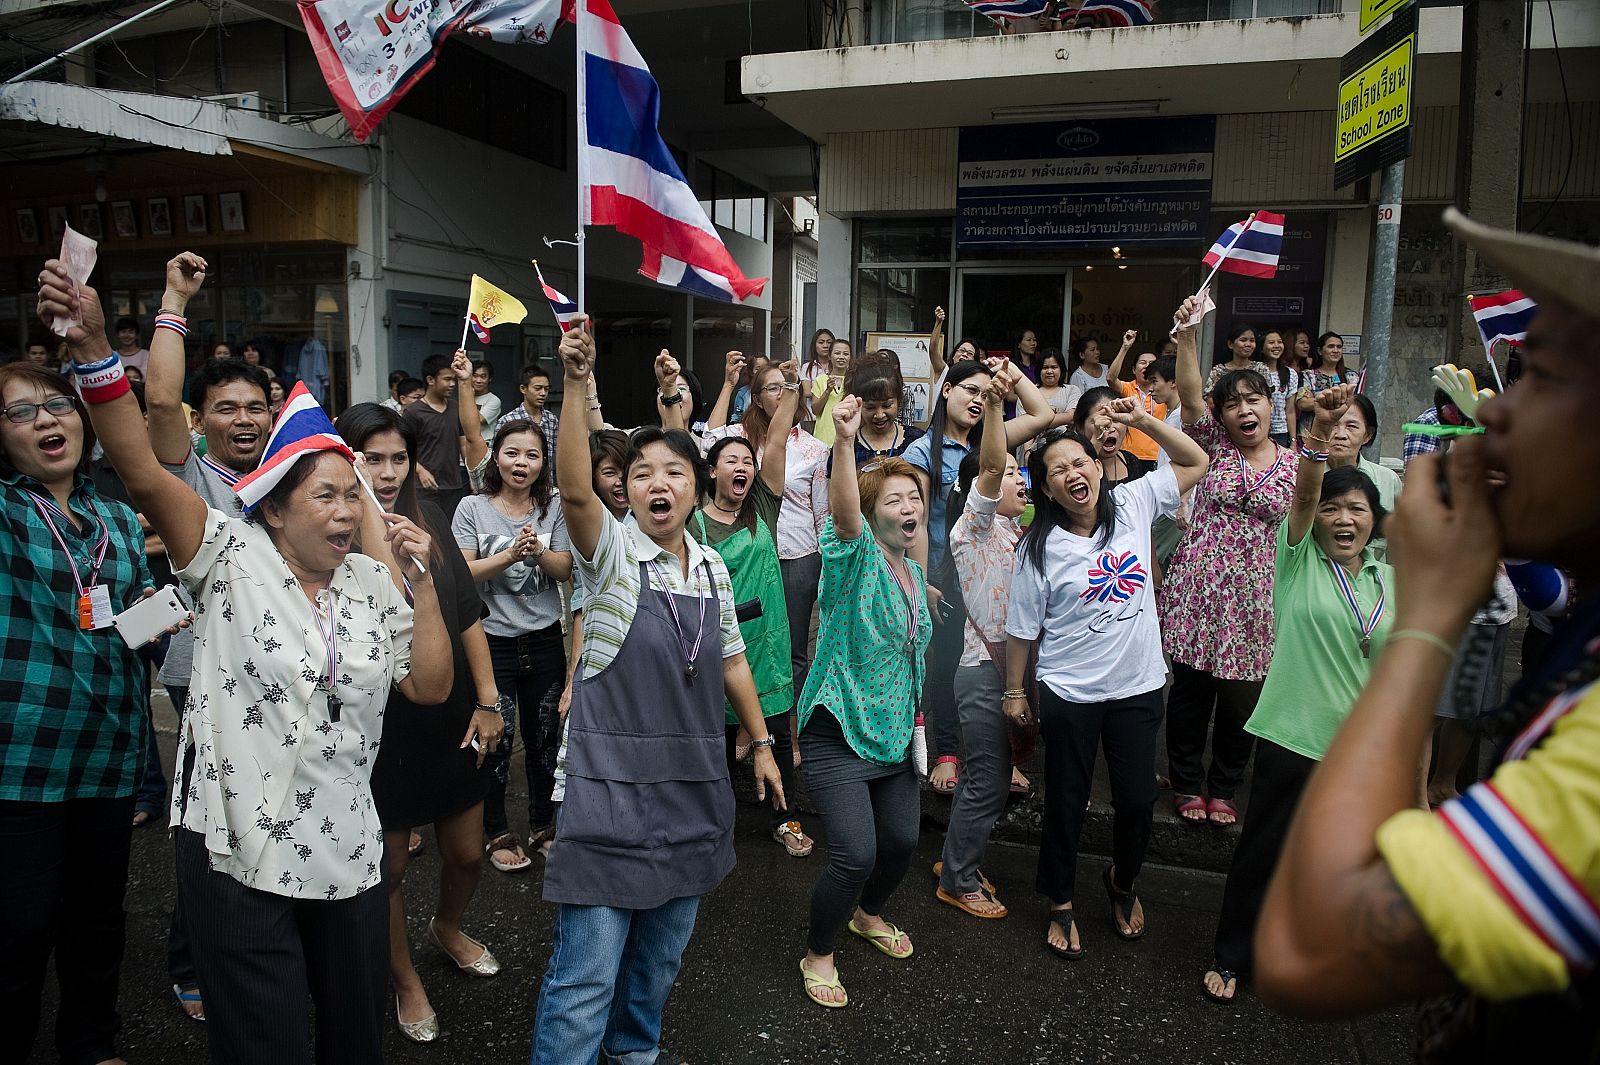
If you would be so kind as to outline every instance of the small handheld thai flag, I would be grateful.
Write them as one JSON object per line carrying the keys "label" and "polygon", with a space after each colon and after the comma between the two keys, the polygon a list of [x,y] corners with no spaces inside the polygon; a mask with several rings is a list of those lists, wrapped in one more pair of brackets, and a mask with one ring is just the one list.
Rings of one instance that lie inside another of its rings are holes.
{"label": "small handheld thai flag", "polygon": [[576,303],[549,284],[544,278],[538,263],[534,259],[533,264],[544,295],[550,306],[560,328],[564,331],[570,328],[570,321],[579,311]]}
{"label": "small handheld thai flag", "polygon": [[1260,210],[1251,219],[1231,225],[1216,241],[1203,259],[1204,263],[1226,272],[1260,278],[1273,278],[1276,273],[1282,246],[1284,229],[1284,215]]}
{"label": "small handheld thai flag", "polygon": [[1130,27],[1149,25],[1156,20],[1150,4],[1144,0],[1085,0],[1073,15],[1074,26],[1086,19],[1099,22],[1107,26]]}
{"label": "small handheld thai flag", "polygon": [[335,451],[353,462],[354,453],[339,434],[323,409],[302,382],[296,382],[271,430],[260,464],[255,471],[239,479],[233,487],[247,513],[272,491],[298,459],[307,454],[324,451]]}
{"label": "small handheld thai flag", "polygon": [[1021,19],[1036,18],[1044,13],[1049,5],[1047,0],[965,0],[975,13],[991,18]]}
{"label": "small handheld thai flag", "polygon": [[1496,341],[1503,340],[1513,345],[1519,345],[1526,339],[1530,323],[1538,309],[1536,302],[1517,289],[1496,294],[1467,297],[1486,349],[1490,354]]}
{"label": "small handheld thai flag", "polygon": [[470,328],[475,338],[482,344],[486,345],[490,342],[491,336],[489,330],[482,325],[476,314],[469,314],[468,319]]}

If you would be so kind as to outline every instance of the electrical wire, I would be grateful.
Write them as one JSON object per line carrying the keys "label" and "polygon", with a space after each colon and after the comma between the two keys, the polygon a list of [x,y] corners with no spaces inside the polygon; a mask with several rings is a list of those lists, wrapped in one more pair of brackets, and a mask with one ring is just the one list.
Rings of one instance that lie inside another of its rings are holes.
{"label": "electrical wire", "polygon": [[1575,155],[1575,140],[1572,119],[1571,102],[1558,40],[1552,0],[1545,0],[1549,16],[1553,50],[1562,91],[1564,113],[1567,131],[1567,154],[1561,182],[1553,199],[1548,203],[1538,219],[1530,228],[1529,232],[1537,232],[1561,200],[1566,190]]}

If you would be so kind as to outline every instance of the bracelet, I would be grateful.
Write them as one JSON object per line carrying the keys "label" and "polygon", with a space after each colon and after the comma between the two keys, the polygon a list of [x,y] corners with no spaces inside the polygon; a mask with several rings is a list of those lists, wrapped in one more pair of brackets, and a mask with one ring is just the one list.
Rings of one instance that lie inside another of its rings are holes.
{"label": "bracelet", "polygon": [[1004,690],[1003,699],[1027,699],[1027,691],[1021,689]]}
{"label": "bracelet", "polygon": [[1324,451],[1317,451],[1302,443],[1298,449],[1298,453],[1301,458],[1318,463],[1325,463],[1329,461],[1330,456],[1328,452]]}
{"label": "bracelet", "polygon": [[499,703],[493,703],[489,704],[481,703],[475,703],[475,709],[479,711],[490,712],[499,712]]}
{"label": "bracelet", "polygon": [[777,741],[770,734],[758,740],[752,740],[750,746],[752,750],[760,748],[771,748],[775,747]]}
{"label": "bracelet", "polygon": [[1455,658],[1456,648],[1447,640],[1435,633],[1420,629],[1405,628],[1391,632],[1387,638],[1389,643],[1404,639],[1413,639],[1422,641],[1438,649],[1451,659]]}
{"label": "bracelet", "polygon": [[590,403],[587,408],[588,411],[601,411],[601,406],[597,403]]}
{"label": "bracelet", "polygon": [[683,396],[682,392],[675,392],[670,396],[660,393],[659,398],[663,406],[673,406],[683,403]]}
{"label": "bracelet", "polygon": [[800,387],[798,383],[790,382],[783,382],[781,387],[786,390],[799,392]]}
{"label": "bracelet", "polygon": [[99,404],[113,401],[130,392],[131,387],[124,374],[124,369],[119,356],[114,353],[107,358],[93,363],[75,366],[79,391],[84,401],[89,404]]}
{"label": "bracelet", "polygon": [[176,332],[183,337],[187,337],[188,331],[185,317],[172,312],[162,311],[155,317],[154,324],[156,329],[165,328]]}

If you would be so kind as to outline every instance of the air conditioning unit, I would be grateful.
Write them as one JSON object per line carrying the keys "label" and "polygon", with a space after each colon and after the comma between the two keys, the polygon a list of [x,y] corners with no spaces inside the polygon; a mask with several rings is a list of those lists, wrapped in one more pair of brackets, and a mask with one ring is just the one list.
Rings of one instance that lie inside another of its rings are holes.
{"label": "air conditioning unit", "polygon": [[282,106],[275,102],[262,100],[258,92],[251,91],[203,97],[208,101],[220,103],[226,107],[251,111],[274,117],[282,113]]}

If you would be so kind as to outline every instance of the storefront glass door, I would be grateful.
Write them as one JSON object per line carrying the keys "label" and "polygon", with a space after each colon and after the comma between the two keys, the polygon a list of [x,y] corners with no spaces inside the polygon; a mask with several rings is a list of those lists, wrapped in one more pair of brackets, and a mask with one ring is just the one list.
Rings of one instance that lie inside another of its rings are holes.
{"label": "storefront glass door", "polygon": [[971,337],[990,352],[1009,355],[1023,330],[1034,330],[1041,349],[1052,347],[1066,349],[1068,338],[1068,298],[1072,272],[1068,267],[1014,268],[966,267],[957,270],[957,314],[950,330],[950,351],[963,337]]}

